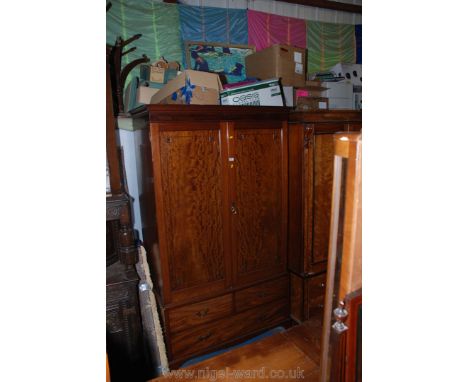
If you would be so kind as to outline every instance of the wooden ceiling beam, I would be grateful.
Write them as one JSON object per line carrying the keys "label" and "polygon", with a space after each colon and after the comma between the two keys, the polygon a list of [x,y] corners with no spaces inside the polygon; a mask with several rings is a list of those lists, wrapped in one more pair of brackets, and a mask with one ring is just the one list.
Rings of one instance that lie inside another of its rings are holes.
{"label": "wooden ceiling beam", "polygon": [[315,7],[328,9],[340,11],[353,13],[362,14],[362,6],[360,5],[350,4],[338,2],[327,0],[280,0],[284,2],[302,5]]}
{"label": "wooden ceiling beam", "polygon": [[[360,5],[350,4],[338,2],[327,0],[279,0],[281,1],[289,3],[315,7],[346,12],[362,14],[362,6]],[[177,0],[162,0],[166,3],[177,3]]]}

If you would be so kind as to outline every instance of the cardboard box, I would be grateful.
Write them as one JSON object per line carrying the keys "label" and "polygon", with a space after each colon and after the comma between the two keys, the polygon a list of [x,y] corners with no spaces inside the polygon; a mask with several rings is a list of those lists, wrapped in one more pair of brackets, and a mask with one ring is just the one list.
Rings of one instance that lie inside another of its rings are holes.
{"label": "cardboard box", "polygon": [[170,81],[151,98],[151,104],[187,104],[210,105],[219,105],[219,94],[222,89],[222,85],[218,75],[213,73],[203,72],[191,70],[184,70],[181,74]]}
{"label": "cardboard box", "polygon": [[328,89],[323,92],[323,96],[329,98],[329,109],[353,109],[354,104],[353,95],[353,86],[351,81],[341,81],[339,82],[327,82],[323,83]]}
{"label": "cardboard box", "polygon": [[143,86],[141,86],[137,88],[136,98],[136,102],[140,104],[150,104],[151,102],[151,98],[161,89]]}
{"label": "cardboard box", "polygon": [[306,80],[305,86],[308,87],[322,87],[323,85],[323,83],[319,80]]}
{"label": "cardboard box", "polygon": [[296,110],[302,111],[323,110],[327,110],[328,108],[329,101],[327,98],[321,97],[299,97],[297,100]]}
{"label": "cardboard box", "polygon": [[149,104],[152,96],[164,86],[164,84],[152,83],[145,81],[142,82],[138,77],[133,77],[126,89],[124,95],[124,111],[127,112],[136,108],[144,104]]}
{"label": "cardboard box", "polygon": [[262,80],[273,78],[280,78],[282,86],[291,86],[300,87],[305,85],[306,69],[306,50],[286,45],[275,45],[245,57],[246,71],[247,77],[256,77]]}
{"label": "cardboard box", "polygon": [[164,68],[153,65],[140,65],[140,79],[143,81],[148,81],[154,83],[164,84],[168,82],[172,79],[176,77],[179,73],[177,69],[168,68]]}
{"label": "cardboard box", "polygon": [[159,83],[164,83],[164,81],[165,73],[166,69],[159,67],[151,65],[140,65],[140,76],[141,80]]}
{"label": "cardboard box", "polygon": [[296,99],[300,97],[324,97],[324,92],[329,89],[328,88],[321,86],[308,86],[310,87],[305,87],[297,88],[295,91],[295,97]]}
{"label": "cardboard box", "polygon": [[220,96],[222,105],[237,105],[260,106],[284,106],[280,85],[278,79],[271,79],[242,86],[235,88],[227,89],[221,92]]}
{"label": "cardboard box", "polygon": [[146,87],[158,89],[162,89],[165,85],[166,84],[160,83],[159,83],[147,81],[140,80],[138,86],[139,87]]}

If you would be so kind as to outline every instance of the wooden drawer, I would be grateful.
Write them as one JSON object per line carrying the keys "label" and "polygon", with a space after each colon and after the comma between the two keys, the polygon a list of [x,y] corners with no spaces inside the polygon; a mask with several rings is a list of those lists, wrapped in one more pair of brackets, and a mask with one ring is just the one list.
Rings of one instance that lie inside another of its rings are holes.
{"label": "wooden drawer", "polygon": [[326,273],[321,274],[307,279],[307,285],[309,298],[316,298],[324,295],[325,291],[326,276]]}
{"label": "wooden drawer", "polygon": [[326,277],[326,273],[311,278],[307,280],[308,301],[307,302],[308,318],[320,316],[320,319],[323,314],[324,301]]}
{"label": "wooden drawer", "polygon": [[168,311],[168,320],[169,328],[171,333],[176,333],[189,328],[207,323],[217,319],[229,316],[233,311],[232,294],[229,294],[198,303],[185,306],[178,308],[172,309]]}
{"label": "wooden drawer", "polygon": [[280,298],[287,297],[289,292],[288,279],[286,275],[285,277],[271,281],[263,283],[259,285],[242,290],[235,293],[235,306],[237,312],[243,311],[250,308],[267,303]]}
{"label": "wooden drawer", "polygon": [[288,317],[288,302],[286,298],[261,307],[249,310],[231,317],[218,320],[202,326],[187,330],[171,336],[172,359],[192,356],[201,353],[205,350],[217,347],[222,347],[223,343],[230,341],[257,331],[263,328],[267,328],[285,321]]}

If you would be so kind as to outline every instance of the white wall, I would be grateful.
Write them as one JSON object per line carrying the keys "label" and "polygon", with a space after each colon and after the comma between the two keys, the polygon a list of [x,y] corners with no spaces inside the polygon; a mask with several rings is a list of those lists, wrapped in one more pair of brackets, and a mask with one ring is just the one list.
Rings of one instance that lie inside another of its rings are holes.
{"label": "white wall", "polygon": [[[123,155],[128,191],[131,197],[134,227],[139,233],[139,238],[142,239],[142,225],[140,203],[140,196],[142,192],[141,156],[140,151],[140,147],[142,143],[142,130],[129,131],[121,128],[118,129],[120,142],[123,151]],[[118,117],[118,122],[119,126],[127,124],[132,125],[131,119]]]}

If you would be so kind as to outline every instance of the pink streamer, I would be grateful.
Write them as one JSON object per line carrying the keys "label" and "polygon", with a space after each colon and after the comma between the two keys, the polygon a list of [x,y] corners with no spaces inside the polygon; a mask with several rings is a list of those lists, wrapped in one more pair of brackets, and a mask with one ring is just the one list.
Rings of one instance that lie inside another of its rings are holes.
{"label": "pink streamer", "polygon": [[306,48],[306,24],[305,20],[276,15],[252,10],[247,10],[248,20],[248,40],[250,45],[255,45],[257,51],[261,50],[275,44],[283,44]]}

